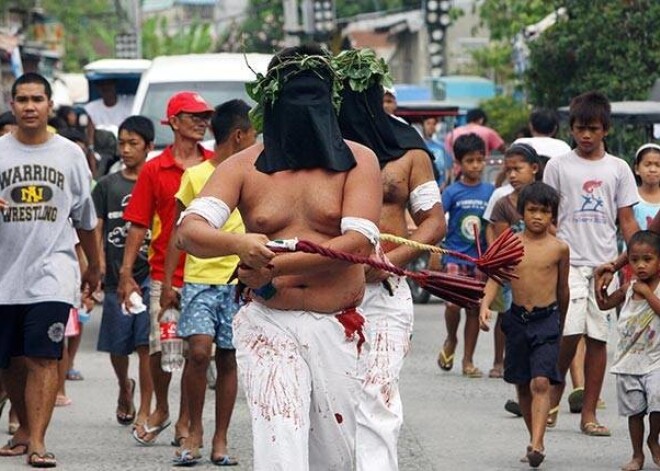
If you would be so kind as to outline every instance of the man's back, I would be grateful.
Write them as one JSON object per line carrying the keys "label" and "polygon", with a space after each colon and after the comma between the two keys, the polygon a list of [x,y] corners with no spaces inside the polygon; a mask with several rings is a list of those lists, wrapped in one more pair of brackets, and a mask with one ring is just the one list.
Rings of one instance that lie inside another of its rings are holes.
{"label": "man's back", "polygon": [[453,148],[453,144],[457,138],[463,135],[471,133],[477,134],[486,144],[486,155],[489,155],[493,150],[502,149],[504,145],[504,141],[496,131],[486,126],[474,123],[470,123],[457,128],[448,134],[445,140],[445,146],[448,151],[451,152]]}
{"label": "man's back", "polygon": [[539,136],[537,137],[519,138],[513,143],[516,144],[521,143],[528,144],[534,148],[538,155],[546,156],[551,158],[560,156],[571,152],[570,146],[565,142],[556,138]]}

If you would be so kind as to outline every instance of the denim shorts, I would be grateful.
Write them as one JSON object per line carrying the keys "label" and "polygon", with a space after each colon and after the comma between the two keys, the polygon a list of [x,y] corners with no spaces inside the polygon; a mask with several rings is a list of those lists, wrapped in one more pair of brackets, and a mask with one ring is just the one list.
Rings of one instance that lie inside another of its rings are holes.
{"label": "denim shorts", "polygon": [[214,337],[218,349],[234,350],[232,324],[234,317],[241,305],[235,301],[235,285],[214,285],[191,283],[185,283],[182,292],[182,310],[178,325],[178,335],[184,339],[193,335],[206,335]]}
{"label": "denim shorts", "polygon": [[[138,314],[126,315],[122,312],[121,306],[116,291],[105,291],[104,296],[102,317],[97,346],[97,350],[119,356],[130,355],[137,347],[149,345],[149,337],[150,321],[148,309]],[[148,281],[141,286],[144,304],[148,307],[149,293],[149,285]]]}
{"label": "denim shorts", "polygon": [[0,368],[8,368],[12,357],[23,356],[31,358],[40,358],[61,359],[66,326],[72,305],[61,302],[40,302],[35,304],[17,305],[0,305]]}
{"label": "denim shorts", "polygon": [[559,312],[556,303],[544,308],[534,308],[531,312],[520,306],[513,304],[510,310],[504,314],[501,326],[505,336],[504,381],[514,384],[526,384],[536,377],[547,377],[551,384],[559,384],[563,382],[559,373],[558,364],[560,341],[561,337]]}

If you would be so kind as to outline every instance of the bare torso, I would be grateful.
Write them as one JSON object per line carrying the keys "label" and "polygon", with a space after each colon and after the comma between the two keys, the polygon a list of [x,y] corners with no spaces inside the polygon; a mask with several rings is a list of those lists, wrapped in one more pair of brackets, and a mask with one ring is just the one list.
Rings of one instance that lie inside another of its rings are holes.
{"label": "bare torso", "polygon": [[516,274],[520,277],[511,281],[514,304],[522,306],[531,311],[535,307],[545,307],[557,301],[557,292],[560,260],[568,250],[566,244],[549,234],[539,239],[532,239],[526,238],[524,233],[517,235],[522,241],[525,248],[525,255],[522,261],[516,268]]}
{"label": "bare torso", "polygon": [[[245,171],[239,206],[247,231],[265,234],[270,240],[295,238],[308,240],[317,243],[323,243],[341,235],[340,230],[347,173],[332,172],[321,169],[282,171],[267,175],[256,170],[254,163],[262,147],[253,145],[244,159]],[[277,289],[276,295],[268,300],[259,300],[264,304],[275,309],[305,310],[330,313],[358,305],[364,293],[364,273],[362,265],[340,265],[334,264],[326,270],[320,269],[306,275],[278,276],[273,282]]]}
{"label": "bare torso", "polygon": [[[381,233],[387,233],[403,237],[408,237],[408,231],[405,213],[409,198],[410,190],[410,177],[412,161],[412,156],[410,151],[400,158],[389,162],[382,168],[381,173],[383,185],[383,205],[379,225]],[[388,252],[396,246],[386,242],[382,244],[384,252]]]}

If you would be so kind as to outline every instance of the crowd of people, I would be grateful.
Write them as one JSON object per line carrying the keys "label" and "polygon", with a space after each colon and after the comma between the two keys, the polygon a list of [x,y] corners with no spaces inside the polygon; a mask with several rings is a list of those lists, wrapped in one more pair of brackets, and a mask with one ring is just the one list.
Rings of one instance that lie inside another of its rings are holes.
{"label": "crowd of people", "polygon": [[[649,415],[648,447],[653,461],[660,466],[660,346],[656,336],[660,323],[660,145],[648,142],[637,151],[633,171],[625,161],[608,153],[604,142],[611,126],[609,101],[599,91],[575,96],[568,115],[573,147],[557,138],[558,122],[552,111],[536,109],[530,116],[530,135],[507,145],[478,109],[468,113],[468,123],[447,134],[443,144],[433,138],[437,120],[426,118],[421,133],[395,116],[395,93],[385,87],[388,75],[348,50],[334,58],[318,45],[306,45],[279,51],[259,85],[263,130],[251,118],[250,106],[238,98],[211,107],[199,94],[183,90],[170,97],[162,124],[172,130],[172,143],[153,159],[154,123],[142,116],[122,117],[116,132],[121,169],[100,177],[86,132],[66,109],[53,130],[51,86],[43,76],[26,72],[12,86],[11,113],[0,120],[0,242],[3,271],[0,276],[0,415],[8,400],[11,439],[0,450],[0,460],[26,455],[28,465],[39,469],[58,465],[44,439],[54,407],[70,405],[64,381],[83,379],[73,365],[84,321],[96,301],[103,305],[97,350],[107,353],[117,381],[116,422],[129,428],[136,445],[152,446],[173,422],[173,466],[191,466],[203,460],[204,434],[202,420],[209,364],[215,362],[215,426],[208,457],[217,466],[238,465],[227,438],[240,378],[251,414],[254,469],[398,470],[397,446],[404,415],[398,379],[411,343],[414,321],[412,297],[405,278],[391,274],[422,255],[421,245],[441,245],[454,253],[430,260],[430,269],[485,282],[480,308],[466,308],[461,371],[466,380],[484,376],[473,359],[480,330],[494,330],[495,350],[490,376],[515,385],[516,396],[505,407],[523,418],[530,437],[521,460],[536,468],[546,459],[545,431],[556,424],[567,371],[572,367],[574,408],[581,413],[580,430],[587,436],[609,436],[610,430],[596,416],[605,372],[610,325],[618,318],[619,339],[611,371],[617,375],[618,409],[628,420],[633,456],[622,470],[635,471],[644,467],[644,415]],[[526,251],[510,283],[487,278],[466,256],[474,257],[511,229]],[[178,417],[170,413],[170,373],[160,325],[166,312],[174,314],[185,349]],[[445,303],[446,336],[436,361],[441,370],[453,370],[463,305]],[[503,151],[504,171],[496,184],[482,180],[487,156]],[[318,254],[296,251],[296,239],[318,246]],[[129,359],[135,351],[138,362],[138,381],[129,376]],[[416,246],[381,240],[384,234],[410,239]],[[215,138],[213,152],[200,145],[208,130]],[[629,253],[618,254],[617,230],[623,235]],[[355,261],[369,258],[381,262],[379,269]],[[620,288],[615,274],[625,266],[627,271]],[[348,72],[338,63],[362,68]],[[326,248],[342,258],[328,258]]]}

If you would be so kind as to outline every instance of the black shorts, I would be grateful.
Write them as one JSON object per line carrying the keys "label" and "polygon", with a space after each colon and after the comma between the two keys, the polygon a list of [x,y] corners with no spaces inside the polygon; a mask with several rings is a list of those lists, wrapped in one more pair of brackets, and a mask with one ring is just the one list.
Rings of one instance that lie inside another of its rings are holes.
{"label": "black shorts", "polygon": [[0,368],[5,369],[9,367],[11,357],[24,356],[35,358],[46,358],[61,359],[62,355],[65,328],[69,315],[71,305],[61,302],[43,302],[34,304],[18,305],[0,305]]}
{"label": "black shorts", "polygon": [[561,334],[559,313],[556,303],[544,308],[534,308],[530,313],[524,308],[513,304],[510,310],[505,313],[503,317],[501,327],[505,335],[504,381],[515,384],[527,384],[535,377],[547,377],[552,384],[559,384],[563,382],[560,376],[558,366],[559,350]]}

